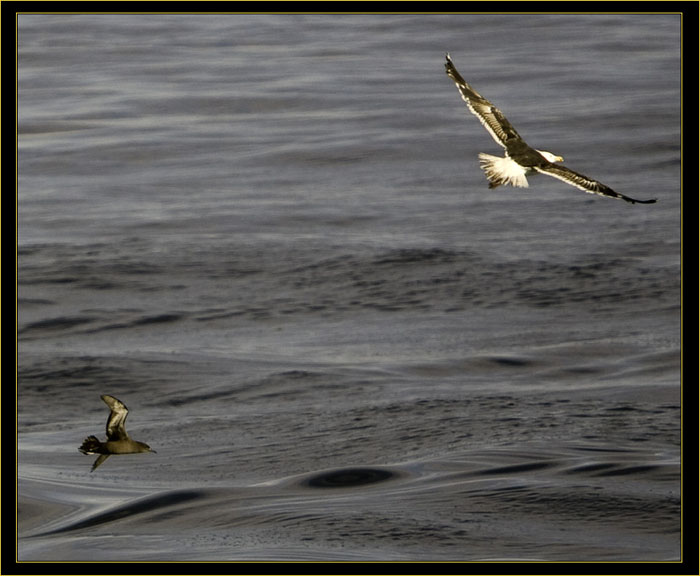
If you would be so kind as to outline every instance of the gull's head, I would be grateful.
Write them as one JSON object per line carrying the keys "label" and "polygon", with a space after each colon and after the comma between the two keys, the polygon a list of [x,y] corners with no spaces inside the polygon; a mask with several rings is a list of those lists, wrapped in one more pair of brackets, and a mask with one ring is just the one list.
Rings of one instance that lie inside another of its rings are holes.
{"label": "gull's head", "polygon": [[556,162],[561,162],[563,161],[563,157],[553,154],[552,153],[547,151],[537,150],[546,160],[553,163]]}

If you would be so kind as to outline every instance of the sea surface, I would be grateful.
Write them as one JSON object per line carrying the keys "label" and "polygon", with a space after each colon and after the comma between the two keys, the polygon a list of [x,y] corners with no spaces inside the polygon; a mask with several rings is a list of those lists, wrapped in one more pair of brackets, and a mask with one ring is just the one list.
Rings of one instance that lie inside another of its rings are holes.
{"label": "sea surface", "polygon": [[[21,561],[264,561],[678,561],[681,557],[680,17],[672,15],[127,15],[24,15],[18,18],[18,373],[17,377],[18,519],[17,558]],[[566,165],[634,198],[659,198],[654,205],[634,205],[585,193],[554,179],[535,175],[527,189],[488,188],[476,154],[503,152],[465,106],[443,68],[446,51],[469,83],[498,106],[532,146],[564,155]],[[157,453],[112,456],[96,470],[78,447],[88,434],[104,438],[108,411],[101,394],[113,394],[130,408],[127,430]]]}

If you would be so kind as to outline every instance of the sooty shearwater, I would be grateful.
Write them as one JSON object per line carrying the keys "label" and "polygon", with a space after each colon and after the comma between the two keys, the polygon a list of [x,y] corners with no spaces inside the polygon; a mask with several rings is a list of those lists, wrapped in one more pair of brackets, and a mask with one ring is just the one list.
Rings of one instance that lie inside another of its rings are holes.
{"label": "sooty shearwater", "polygon": [[106,460],[111,454],[126,454],[146,452],[155,452],[147,444],[131,439],[125,429],[125,423],[128,413],[128,408],[120,401],[111,395],[102,395],[101,398],[111,410],[106,425],[107,442],[100,442],[96,436],[88,436],[79,449],[85,455],[99,454],[91,469],[91,473]]}

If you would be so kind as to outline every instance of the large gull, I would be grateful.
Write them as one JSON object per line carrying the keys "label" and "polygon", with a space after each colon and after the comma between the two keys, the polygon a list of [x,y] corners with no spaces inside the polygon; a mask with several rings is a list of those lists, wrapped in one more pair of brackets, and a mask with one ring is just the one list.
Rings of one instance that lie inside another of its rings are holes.
{"label": "large gull", "polygon": [[494,188],[502,184],[509,184],[516,187],[528,187],[527,174],[536,173],[544,174],[560,180],[586,192],[624,200],[631,203],[654,203],[657,199],[640,200],[618,193],[599,181],[589,178],[560,164],[563,158],[550,152],[534,149],[526,143],[499,109],[473,89],[464,79],[456,69],[448,53],[445,66],[447,75],[454,81],[461,96],[470,110],[480,121],[496,142],[505,149],[504,158],[483,153],[479,154],[480,164],[489,182],[489,188]]}

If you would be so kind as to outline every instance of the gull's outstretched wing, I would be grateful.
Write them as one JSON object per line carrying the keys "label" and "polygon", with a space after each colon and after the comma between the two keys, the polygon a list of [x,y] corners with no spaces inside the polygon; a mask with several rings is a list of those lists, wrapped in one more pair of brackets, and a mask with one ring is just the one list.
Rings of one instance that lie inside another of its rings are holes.
{"label": "gull's outstretched wing", "polygon": [[447,54],[445,67],[447,75],[454,81],[461,96],[472,113],[476,116],[498,144],[505,148],[515,140],[523,140],[501,111],[475,91],[464,79],[459,73],[451,61],[449,54]]}
{"label": "gull's outstretched wing", "polygon": [[586,192],[624,200],[631,203],[639,203],[646,204],[655,203],[657,199],[643,200],[635,199],[616,192],[607,186],[595,180],[589,178],[562,165],[553,163],[543,165],[534,167],[537,172],[543,174],[556,178],[568,184]]}

